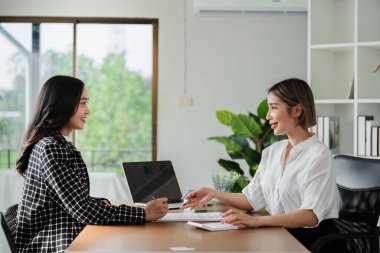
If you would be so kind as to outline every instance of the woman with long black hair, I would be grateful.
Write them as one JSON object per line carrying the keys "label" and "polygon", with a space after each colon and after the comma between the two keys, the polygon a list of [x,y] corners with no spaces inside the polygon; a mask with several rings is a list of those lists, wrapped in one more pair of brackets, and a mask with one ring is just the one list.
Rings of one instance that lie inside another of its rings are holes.
{"label": "woman with long black hair", "polygon": [[90,113],[87,103],[89,98],[84,83],[79,79],[67,76],[53,76],[44,84],[39,95],[32,119],[25,134],[20,156],[17,161],[16,170],[25,178],[21,200],[18,210],[15,240],[17,251],[22,252],[63,252],[87,224],[136,224],[158,219],[166,214],[168,209],[166,198],[158,199],[150,202],[145,209],[126,205],[116,206],[110,204],[108,200],[100,198],[94,198],[89,195],[90,189],[88,172],[80,153],[64,136],[68,136],[75,129],[83,129],[87,118]]}

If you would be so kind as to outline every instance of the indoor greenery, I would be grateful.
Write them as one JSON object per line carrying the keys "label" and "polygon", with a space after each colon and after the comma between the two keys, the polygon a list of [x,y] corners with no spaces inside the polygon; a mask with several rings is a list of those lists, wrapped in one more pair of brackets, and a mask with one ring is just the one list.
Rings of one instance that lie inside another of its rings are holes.
{"label": "indoor greenery", "polygon": [[266,117],[268,109],[267,99],[264,99],[259,105],[257,109],[257,114],[250,113],[246,114],[235,114],[226,110],[220,110],[216,112],[217,119],[223,124],[231,128],[233,135],[228,136],[211,137],[207,139],[216,141],[225,145],[226,150],[232,160],[230,160],[220,159],[217,161],[222,167],[228,171],[236,171],[240,176],[236,181],[232,190],[232,192],[240,192],[249,183],[249,179],[244,175],[244,171],[238,162],[232,161],[238,159],[243,159],[247,163],[249,174],[253,177],[257,169],[261,159],[262,150],[278,140],[285,139],[287,136],[275,136]]}

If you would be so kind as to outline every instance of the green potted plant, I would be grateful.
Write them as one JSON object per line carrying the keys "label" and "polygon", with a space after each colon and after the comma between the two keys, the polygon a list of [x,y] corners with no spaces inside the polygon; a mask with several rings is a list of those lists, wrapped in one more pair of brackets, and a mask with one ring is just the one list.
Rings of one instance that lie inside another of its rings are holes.
{"label": "green potted plant", "polygon": [[232,160],[244,159],[247,164],[249,173],[253,177],[260,163],[262,150],[275,142],[286,138],[286,136],[276,136],[271,128],[268,120],[266,120],[266,115],[268,111],[267,99],[265,99],[258,105],[257,114],[250,113],[246,114],[235,114],[227,110],[220,110],[216,112],[217,119],[223,124],[231,128],[233,134],[229,136],[220,136],[207,138],[209,140],[213,140],[225,145],[227,152],[231,159],[231,160],[219,159],[218,164],[228,171],[236,171],[240,176],[236,181],[232,190],[232,192],[241,192],[244,187],[249,183],[249,179],[244,175],[244,171],[240,166],[240,164]]}

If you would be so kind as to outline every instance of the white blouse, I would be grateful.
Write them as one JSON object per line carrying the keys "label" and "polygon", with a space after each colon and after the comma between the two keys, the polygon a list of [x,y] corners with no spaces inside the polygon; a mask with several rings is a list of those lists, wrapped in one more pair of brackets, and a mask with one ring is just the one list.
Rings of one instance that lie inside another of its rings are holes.
{"label": "white blouse", "polygon": [[259,210],[265,207],[271,215],[282,214],[301,209],[313,210],[318,219],[318,223],[326,219],[338,217],[339,209],[341,202],[340,196],[336,184],[336,180],[335,169],[333,165],[333,159],[329,149],[317,140],[317,136],[313,136],[292,148],[289,155],[287,163],[285,165],[285,150],[289,140],[284,140],[273,144],[269,147],[263,150],[262,157],[259,167],[253,179],[243,190],[244,194],[254,210]]}

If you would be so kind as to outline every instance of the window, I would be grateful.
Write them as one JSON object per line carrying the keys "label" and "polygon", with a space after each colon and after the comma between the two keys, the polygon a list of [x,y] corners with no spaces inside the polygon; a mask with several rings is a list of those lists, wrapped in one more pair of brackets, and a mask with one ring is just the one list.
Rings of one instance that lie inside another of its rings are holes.
{"label": "window", "polygon": [[76,146],[81,152],[90,171],[121,171],[120,162],[127,161],[155,160],[156,156],[155,134],[157,103],[157,20],[135,19],[93,19],[47,18],[43,19],[23,18],[0,18],[0,168],[14,168],[23,135],[41,85],[51,76],[59,74],[76,76],[85,82],[90,98],[89,105],[91,113],[87,121],[84,131],[78,131],[75,135]]}

